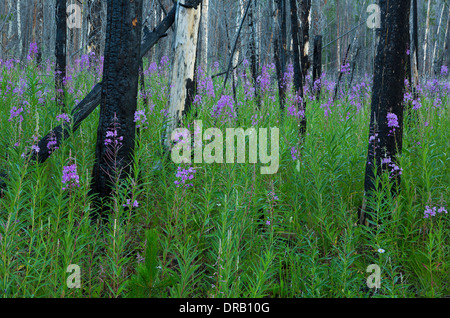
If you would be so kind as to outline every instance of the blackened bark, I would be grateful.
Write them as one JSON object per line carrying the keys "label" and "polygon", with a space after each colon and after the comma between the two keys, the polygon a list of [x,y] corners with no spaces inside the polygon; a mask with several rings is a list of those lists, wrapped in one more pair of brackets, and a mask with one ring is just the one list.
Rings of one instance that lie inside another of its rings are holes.
{"label": "blackened bark", "polygon": [[56,100],[58,108],[60,111],[60,113],[65,112],[65,108],[64,101],[65,97],[64,88],[64,80],[66,76],[66,34],[67,30],[66,17],[66,0],[56,0],[56,30],[55,53],[56,58],[55,71],[55,80]]}
{"label": "blackened bark", "polygon": [[314,39],[313,68],[313,83],[317,82],[316,99],[320,98],[321,89],[321,85],[320,80],[321,82],[322,68],[322,35],[316,35]]}
{"label": "blackened bark", "polygon": [[297,103],[297,110],[304,112],[300,122],[300,127],[299,131],[302,136],[306,131],[306,116],[304,104],[303,83],[303,78],[301,68],[300,54],[298,34],[299,27],[298,22],[297,5],[295,0],[290,0],[291,20],[291,29],[293,41],[293,61],[294,77],[293,82],[296,95],[302,99]]}
{"label": "blackened bark", "polygon": [[[31,161],[36,161],[39,163],[43,163],[48,159],[52,152],[52,150],[47,148],[48,141],[53,134],[56,138],[56,143],[55,148],[60,146],[63,140],[68,137],[70,131],[75,132],[79,127],[84,119],[86,119],[96,108],[100,104],[102,87],[102,82],[95,84],[94,87],[86,96],[72,111],[73,120],[71,128],[69,125],[64,126],[60,125],[56,127],[37,143],[41,151],[37,154],[34,150],[31,154]],[[163,21],[150,33],[147,33],[144,29],[143,41],[140,50],[140,58],[142,58],[161,38],[166,36],[166,32],[172,25],[174,23],[176,10],[176,3]]]}
{"label": "blackened bark", "polygon": [[[134,116],[137,106],[137,99],[140,59],[140,48],[142,17],[142,8],[143,0],[108,0],[107,4],[108,12],[107,19],[104,66],[102,85],[100,113],[97,134],[96,153],[91,190],[91,194],[98,195],[96,203],[104,203],[103,199],[109,198],[113,190],[114,182],[127,176],[130,171],[135,141],[135,127]],[[106,141],[107,133],[113,130],[117,132],[117,137],[123,137],[123,140],[118,140],[118,150],[114,156],[111,151],[114,147],[114,138],[110,138],[113,142],[108,145]],[[96,206],[103,212],[104,206]]]}
{"label": "blackened bark", "polygon": [[420,69],[419,62],[419,52],[418,31],[418,13],[417,0],[412,0],[413,17],[412,21],[413,25],[412,29],[412,48],[413,48],[411,52],[414,59],[413,65],[414,64],[415,81],[413,90],[415,96],[417,93],[416,86],[419,84],[418,81],[419,80],[418,75],[418,70]]}
{"label": "blackened bark", "polygon": [[89,13],[88,18],[90,27],[89,32],[89,38],[88,43],[90,50],[95,53],[96,58],[99,58],[101,53],[100,47],[101,43],[101,30],[102,26],[101,13],[102,6],[100,0],[89,0],[88,6],[89,8]]}
{"label": "blackened bark", "polygon": [[302,81],[305,82],[305,78],[308,70],[310,66],[308,51],[310,39],[309,38],[309,23],[308,19],[310,14],[311,6],[311,0],[302,0],[300,8],[301,8],[300,14],[301,28],[301,35],[299,39],[300,47],[301,68],[302,74]]}
{"label": "blackened bark", "polygon": [[[396,169],[398,165],[398,157],[401,153],[402,149],[403,121],[403,100],[407,43],[407,38],[409,34],[409,24],[410,0],[400,1],[394,1],[380,0],[382,24],[380,43],[379,43],[375,62],[374,79],[369,132],[370,132],[364,187],[366,199],[373,197],[375,190],[375,178],[384,171],[390,172],[393,196],[397,193],[400,182],[400,170]],[[360,223],[367,225],[371,217],[367,212],[372,211],[370,206],[364,206],[360,215]],[[395,114],[398,120],[398,127],[389,127],[387,117],[388,113]],[[376,167],[377,175],[375,175],[374,167]]]}
{"label": "blackened bark", "polygon": [[279,96],[280,105],[280,109],[283,111],[285,107],[285,89],[284,76],[286,69],[286,0],[277,0],[277,15],[278,33],[274,37],[274,57],[276,68]]}
{"label": "blackened bark", "polygon": [[255,38],[256,28],[253,11],[256,3],[251,0],[250,1],[252,4],[251,8],[248,14],[249,18],[250,36],[249,46],[250,54],[251,73],[252,75],[253,83],[255,90],[255,95],[256,103],[259,110],[260,107],[260,100],[259,87],[257,84],[257,73],[259,67],[257,63],[258,60],[256,50],[256,40]]}

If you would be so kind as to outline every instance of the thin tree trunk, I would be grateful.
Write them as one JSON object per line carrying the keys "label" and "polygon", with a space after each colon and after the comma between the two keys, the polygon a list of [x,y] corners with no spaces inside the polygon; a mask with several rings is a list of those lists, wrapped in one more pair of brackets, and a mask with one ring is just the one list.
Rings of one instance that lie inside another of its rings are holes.
{"label": "thin tree trunk", "polygon": [[442,24],[443,16],[445,8],[445,4],[442,4],[442,8],[438,25],[438,27],[436,35],[436,40],[434,44],[433,52],[432,57],[432,61],[431,66],[435,75],[438,75],[438,63],[436,60],[437,52],[437,48],[439,44],[440,33]]}
{"label": "thin tree trunk", "polygon": [[423,57],[423,70],[422,74],[425,75],[428,69],[428,64],[430,63],[427,63],[428,59],[428,53],[427,55],[428,50],[428,46],[430,30],[430,22],[431,4],[431,0],[428,0],[427,12],[426,23],[425,35],[423,47],[424,56]]}
{"label": "thin tree trunk", "polygon": [[419,54],[418,31],[418,13],[417,0],[412,0],[413,19],[413,25],[412,32],[413,30],[412,39],[413,43],[412,44],[413,48],[412,53],[412,66],[414,77],[414,87],[413,91],[415,96],[417,93],[417,87],[420,83],[419,74]]}
{"label": "thin tree trunk", "polygon": [[207,71],[208,51],[208,36],[209,28],[208,30],[209,20],[209,0],[203,0],[202,3],[201,24],[201,36],[202,34],[201,43],[201,59],[200,63],[201,67],[205,72]]}
{"label": "thin tree trunk", "polygon": [[[294,89],[296,96],[297,110],[301,118],[300,123],[300,130],[299,128],[300,135],[304,135],[306,131],[306,115],[304,105],[303,82],[303,78],[301,68],[300,52],[299,48],[298,29],[299,31],[298,22],[297,5],[295,0],[290,0],[291,20],[291,30],[293,42],[293,57],[294,79]],[[300,100],[297,98],[300,97]]]}
{"label": "thin tree trunk", "polygon": [[313,72],[313,82],[315,87],[317,87],[316,95],[316,99],[319,100],[320,99],[321,87],[322,64],[322,35],[316,35],[314,39],[314,43]]}
{"label": "thin tree trunk", "polygon": [[398,165],[398,158],[401,154],[402,150],[403,122],[403,101],[405,72],[407,41],[409,34],[409,22],[410,0],[396,1],[380,0],[382,23],[381,38],[377,52],[374,75],[370,125],[369,130],[369,142],[364,186],[365,198],[360,216],[360,224],[369,225],[375,219],[371,217],[376,211],[373,207],[371,199],[375,199],[376,179],[383,171],[390,174],[390,179],[392,183],[392,195],[396,195],[399,188],[401,171]]}
{"label": "thin tree trunk", "polygon": [[64,87],[64,83],[66,75],[66,47],[67,41],[66,36],[67,32],[66,15],[66,0],[56,0],[56,29],[55,56],[56,56],[55,73],[56,102],[61,114],[62,113],[65,112],[65,107],[64,102],[65,98]]}

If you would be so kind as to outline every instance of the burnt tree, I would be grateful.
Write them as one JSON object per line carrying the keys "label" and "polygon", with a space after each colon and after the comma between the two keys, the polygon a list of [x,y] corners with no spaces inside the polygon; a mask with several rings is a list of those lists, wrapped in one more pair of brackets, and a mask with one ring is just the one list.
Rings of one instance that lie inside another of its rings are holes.
{"label": "burnt tree", "polygon": [[[101,95],[100,117],[97,132],[96,155],[91,190],[91,194],[97,194],[96,203],[100,203],[111,195],[113,185],[115,181],[126,176],[130,171],[135,140],[135,127],[134,116],[137,106],[137,99],[140,59],[140,47],[142,16],[142,0],[107,0],[107,19],[104,66]],[[100,212],[104,212],[104,206],[100,206]],[[117,135],[117,139],[113,138]]]}
{"label": "burnt tree", "polygon": [[55,80],[56,100],[58,108],[61,113],[65,111],[64,101],[65,97],[64,88],[64,82],[66,75],[66,33],[67,29],[66,16],[66,0],[56,0],[56,29],[55,52],[56,61],[55,68]]}
{"label": "burnt tree", "polygon": [[381,14],[381,33],[380,42],[378,46],[374,69],[374,79],[369,132],[369,142],[364,184],[365,200],[360,215],[360,224],[373,225],[372,216],[375,211],[367,202],[369,198],[373,198],[376,190],[376,178],[384,172],[390,173],[390,182],[392,182],[392,195],[396,195],[399,189],[401,170],[398,165],[398,157],[401,153],[402,149],[403,123],[403,102],[405,71],[407,57],[407,46],[409,34],[409,24],[410,0],[400,1],[394,1],[380,0]]}
{"label": "burnt tree", "polygon": [[101,53],[100,47],[101,39],[101,31],[102,27],[101,18],[101,13],[102,5],[100,0],[88,0],[88,11],[89,9],[88,15],[89,27],[88,38],[89,36],[88,42],[89,50],[95,53],[96,58],[99,58]]}
{"label": "burnt tree", "polygon": [[280,108],[283,111],[285,107],[285,90],[284,75],[286,71],[286,45],[287,41],[286,30],[286,0],[276,0],[277,8],[275,12],[274,24],[278,26],[273,29],[278,30],[278,31],[274,37],[274,58],[276,67],[276,71],[278,87],[279,96]]}
{"label": "burnt tree", "polygon": [[314,39],[313,68],[313,80],[314,86],[316,89],[316,99],[320,99],[321,87],[322,63],[322,35],[316,35]]}
{"label": "burnt tree", "polygon": [[299,131],[302,136],[306,131],[306,114],[304,105],[304,99],[303,88],[304,78],[302,74],[301,65],[301,59],[299,45],[299,28],[298,21],[297,4],[295,0],[290,0],[291,27],[291,31],[293,42],[293,58],[294,80],[293,78],[294,89],[296,96],[297,110],[301,118],[300,123],[300,127]]}

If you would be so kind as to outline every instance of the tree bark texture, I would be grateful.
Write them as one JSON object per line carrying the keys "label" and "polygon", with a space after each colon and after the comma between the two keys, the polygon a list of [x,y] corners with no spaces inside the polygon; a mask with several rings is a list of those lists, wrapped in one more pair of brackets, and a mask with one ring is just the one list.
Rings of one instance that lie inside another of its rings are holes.
{"label": "tree bark texture", "polygon": [[198,35],[201,13],[201,8],[199,7],[201,0],[192,1],[180,1],[177,9],[176,20],[176,29],[174,43],[175,57],[174,57],[171,81],[171,90],[169,102],[169,121],[166,141],[166,145],[169,146],[171,132],[177,127],[182,120],[183,116],[189,109],[194,97],[195,92],[194,87],[194,73],[196,58]]}
{"label": "tree bark texture", "polygon": [[[134,116],[137,106],[137,99],[140,59],[140,49],[143,0],[107,0],[108,9],[106,35],[104,68],[101,93],[101,103],[99,121],[97,133],[96,153],[91,190],[92,194],[98,194],[98,199],[109,197],[112,191],[112,187],[115,180],[125,177],[130,171],[135,140],[135,127]],[[117,137],[123,137],[123,140],[118,140],[115,146],[113,136],[111,143],[107,144],[108,132],[117,132]]]}
{"label": "tree bark texture", "polygon": [[[376,189],[375,178],[385,171],[391,171],[390,179],[393,184],[392,190],[394,195],[397,193],[401,171],[395,168],[398,164],[398,157],[401,153],[402,149],[403,121],[403,102],[407,41],[409,34],[409,22],[410,0],[396,1],[380,0],[381,15],[382,21],[381,37],[376,56],[369,135],[369,140],[364,189],[366,198],[372,197]],[[371,218],[367,212],[372,209],[364,206],[360,215],[360,223],[367,225]],[[392,120],[388,120],[388,114],[397,116],[397,123],[393,126]],[[377,175],[375,175],[374,167],[376,167]]]}
{"label": "tree bark texture", "polygon": [[66,76],[66,51],[67,41],[66,4],[66,0],[56,0],[56,31],[55,54],[56,59],[55,70],[55,75],[56,101],[60,112],[65,112],[64,99],[64,80]]}

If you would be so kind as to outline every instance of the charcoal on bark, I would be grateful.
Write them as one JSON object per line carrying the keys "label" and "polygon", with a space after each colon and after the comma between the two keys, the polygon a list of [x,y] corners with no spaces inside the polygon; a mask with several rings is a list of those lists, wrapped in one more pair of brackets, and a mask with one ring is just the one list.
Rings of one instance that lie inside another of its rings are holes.
{"label": "charcoal on bark", "polygon": [[301,67],[301,60],[299,46],[299,38],[298,29],[299,31],[298,20],[297,5],[296,0],[290,0],[291,20],[291,31],[293,42],[293,59],[294,79],[293,81],[295,93],[302,99],[297,105],[297,110],[303,112],[302,118],[300,122],[300,127],[299,131],[302,136],[306,131],[306,114],[304,105],[303,83],[303,79]]}
{"label": "charcoal on bark", "polygon": [[[130,170],[135,140],[135,127],[134,116],[137,106],[137,99],[140,59],[140,47],[142,16],[142,8],[143,0],[135,0],[131,2],[127,0],[107,0],[107,21],[104,66],[101,95],[101,101],[99,121],[97,132],[96,153],[91,190],[91,194],[97,194],[96,203],[106,203],[101,201],[110,197],[115,181],[126,177]],[[108,137],[108,132],[113,133],[113,136]],[[103,210],[102,206],[99,212]]]}
{"label": "charcoal on bark", "polygon": [[65,112],[64,99],[64,79],[66,76],[66,40],[67,36],[66,9],[66,0],[57,0],[55,13],[56,17],[56,29],[55,52],[56,61],[55,68],[55,76],[56,100],[58,108],[60,111],[60,113]]}
{"label": "charcoal on bark", "polygon": [[316,83],[315,87],[317,88],[316,93],[316,99],[318,100],[320,97],[321,90],[321,86],[322,64],[322,35],[316,35],[314,39],[313,61],[313,83]]}
{"label": "charcoal on bark", "polygon": [[[407,37],[409,37],[409,26],[410,0],[400,1],[394,1],[380,0],[382,27],[380,41],[377,50],[375,64],[369,133],[369,142],[364,184],[365,202],[374,195],[376,188],[375,179],[384,171],[390,174],[390,180],[392,184],[392,195],[396,195],[399,189],[401,170],[399,170],[398,156],[401,154],[402,148],[403,122],[403,102],[405,71],[407,56]],[[368,225],[372,219],[371,215],[373,211],[370,206],[364,204],[359,219],[360,224]],[[397,116],[397,123],[393,120],[387,120],[388,113]],[[375,166],[377,172],[375,176]]]}

